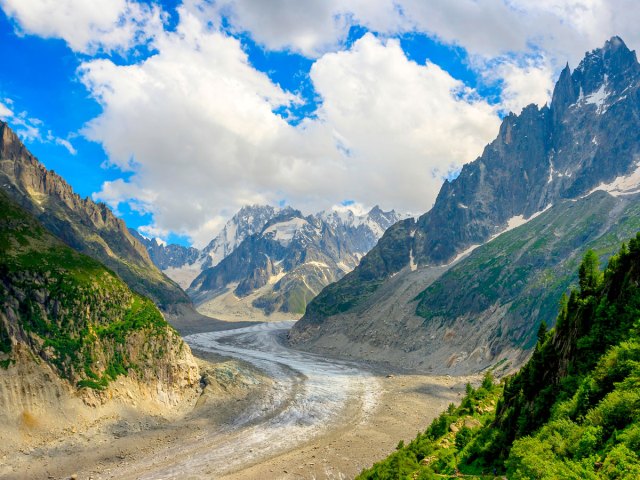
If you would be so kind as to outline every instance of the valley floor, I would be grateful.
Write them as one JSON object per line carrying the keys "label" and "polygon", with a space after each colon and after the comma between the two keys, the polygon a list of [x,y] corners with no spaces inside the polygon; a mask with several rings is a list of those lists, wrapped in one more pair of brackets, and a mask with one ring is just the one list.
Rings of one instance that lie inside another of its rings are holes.
{"label": "valley floor", "polygon": [[132,418],[105,429],[85,432],[49,446],[25,450],[4,460],[12,465],[8,478],[91,478],[95,479],[120,478],[212,478],[237,479],[350,478],[391,452],[400,440],[409,441],[450,403],[460,399],[466,382],[478,380],[472,377],[435,377],[411,375],[386,376],[384,372],[372,373],[353,364],[331,360],[286,348],[280,340],[293,322],[246,325],[239,329],[189,334],[186,339],[201,362],[207,386],[193,411],[177,421]]}

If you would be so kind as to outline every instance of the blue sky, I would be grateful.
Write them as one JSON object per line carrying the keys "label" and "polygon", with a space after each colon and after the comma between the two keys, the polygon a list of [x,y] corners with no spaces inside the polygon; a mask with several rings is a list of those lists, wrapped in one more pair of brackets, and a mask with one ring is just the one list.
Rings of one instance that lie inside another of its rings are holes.
{"label": "blue sky", "polygon": [[[0,114],[21,136],[32,152],[48,167],[60,173],[80,195],[107,202],[129,225],[145,233],[181,243],[204,244],[243,203],[289,204],[308,213],[348,202],[421,213],[430,207],[442,181],[480,153],[483,145],[492,139],[505,112],[547,100],[558,68],[568,61],[574,66],[584,51],[600,46],[609,35],[620,34],[633,49],[636,38],[634,14],[618,16],[618,4],[583,1],[508,2],[499,0],[424,3],[412,0],[332,1],[305,2],[240,0],[139,2],[134,0],[97,0],[92,9],[82,0],[60,0],[53,11],[45,0],[0,0],[0,51],[5,67],[0,72]],[[607,13],[608,23],[595,21]]]}

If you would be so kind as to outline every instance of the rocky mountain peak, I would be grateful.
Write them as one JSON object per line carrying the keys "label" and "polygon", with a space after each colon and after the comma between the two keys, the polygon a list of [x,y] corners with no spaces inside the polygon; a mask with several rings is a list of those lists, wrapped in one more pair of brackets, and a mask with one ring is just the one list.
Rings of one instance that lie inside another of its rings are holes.
{"label": "rocky mountain peak", "polygon": [[580,63],[571,76],[572,87],[578,98],[593,95],[603,96],[607,93],[619,93],[636,81],[640,73],[640,66],[637,60],[635,51],[629,49],[620,37],[615,36],[606,42],[604,46],[586,53],[584,58]]}
{"label": "rocky mountain peak", "polygon": [[368,299],[386,280],[393,284],[395,275],[408,266],[410,271],[423,267],[448,266],[459,254],[484,244],[502,233],[525,223],[567,199],[578,200],[597,190],[606,190],[618,195],[630,195],[640,188],[636,172],[640,155],[640,67],[634,54],[615,36],[601,48],[588,53],[573,74],[568,65],[562,71],[556,85],[550,107],[527,106],[519,115],[509,114],[504,118],[496,139],[486,146],[480,157],[464,166],[456,179],[444,182],[432,209],[421,216],[415,225],[409,221],[397,223],[388,229],[378,243],[360,262],[358,267],[346,277],[321,293],[309,305],[304,322],[321,322],[330,315],[342,314]]}
{"label": "rocky mountain peak", "polygon": [[220,232],[202,251],[202,257],[199,262],[203,264],[203,268],[211,267],[216,265],[233,251],[246,237],[260,232],[268,221],[281,212],[279,208],[268,205],[253,204],[244,206],[228,221]]}

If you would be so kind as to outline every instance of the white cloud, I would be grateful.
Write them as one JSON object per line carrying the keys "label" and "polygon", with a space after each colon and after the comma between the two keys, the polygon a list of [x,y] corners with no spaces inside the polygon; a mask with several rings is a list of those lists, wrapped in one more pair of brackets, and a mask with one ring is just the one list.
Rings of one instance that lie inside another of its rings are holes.
{"label": "white cloud", "polygon": [[497,0],[371,0],[275,0],[267,2],[260,0],[217,0],[215,9],[208,11],[210,15],[227,14],[235,28],[248,31],[259,42],[274,50],[287,48],[311,56],[317,56],[342,44],[351,25],[362,25],[373,31],[387,35],[409,32],[423,32],[436,37],[447,43],[460,45],[472,55],[495,57],[510,53],[527,53],[541,49],[558,58],[559,63],[579,61],[585,49],[598,47],[608,38],[614,35],[621,35],[629,45],[640,45],[640,31],[636,28],[640,17],[636,0]]}
{"label": "white cloud", "polygon": [[77,151],[69,141],[65,139],[59,138],[55,137],[57,138],[54,138],[54,143],[63,147],[67,150],[70,154],[75,155],[77,154]]}
{"label": "white cloud", "polygon": [[287,159],[281,156],[274,144],[290,128],[286,122],[272,113],[272,109],[297,101],[296,97],[282,90],[250,66],[238,41],[214,30],[207,30],[195,15],[182,8],[180,24],[176,32],[165,34],[157,39],[159,53],[136,65],[118,66],[108,60],[89,61],[82,68],[82,79],[104,108],[103,113],[87,125],[85,132],[88,137],[103,144],[112,163],[123,169],[137,172],[130,181],[106,184],[99,196],[111,202],[144,196],[143,207],[151,197],[158,226],[169,226],[176,231],[195,231],[224,206],[238,202],[266,201],[255,184],[255,178],[273,186]]}
{"label": "white cloud", "polygon": [[526,106],[532,103],[542,106],[550,101],[556,75],[553,67],[543,58],[526,58],[521,60],[504,57],[485,66],[481,73],[487,83],[500,83],[502,88],[500,108],[506,113],[511,112],[518,114]]}
{"label": "white cloud", "polygon": [[14,116],[13,112],[9,106],[5,104],[6,102],[7,104],[6,99],[4,104],[3,102],[0,102],[0,119],[5,121],[9,119]]}
{"label": "white cloud", "polygon": [[[130,65],[119,65],[108,59],[87,59],[80,69],[82,80],[104,111],[86,126],[84,134],[103,145],[112,164],[133,174],[126,180],[107,181],[95,196],[115,207],[126,201],[133,209],[154,214],[154,222],[146,231],[164,237],[170,231],[191,235],[196,244],[204,245],[232,212],[243,204],[285,201],[308,212],[326,208],[346,198],[406,211],[425,211],[433,202],[443,176],[475,158],[497,130],[497,110],[519,111],[525,104],[546,102],[558,70],[568,60],[574,67],[585,51],[600,46],[606,38],[619,33],[632,48],[640,43],[640,12],[633,0],[429,0],[270,0],[185,0],[179,9],[180,19],[175,32],[163,30],[161,10],[131,0],[0,0],[0,5],[23,32],[64,39],[73,50],[84,53],[122,51],[149,40],[156,54]],[[268,50],[291,50],[315,59],[310,76],[321,102],[316,115],[292,127],[273,111],[302,101],[253,68],[239,41],[221,29],[221,15],[227,17],[232,33],[246,32]],[[500,85],[501,103],[493,108],[437,65],[409,62],[394,35],[408,32],[420,32],[466,50],[471,67],[485,83]],[[0,114],[22,125],[22,136],[41,139],[40,126],[8,104],[0,104]],[[380,35],[365,35],[348,50],[343,49],[351,25],[362,25]],[[55,142],[73,152],[68,140],[55,138]]]}
{"label": "white cloud", "polygon": [[46,142],[50,142],[63,147],[72,155],[77,155],[77,150],[73,146],[69,140],[57,137],[49,130],[46,136]]}
{"label": "white cloud", "polygon": [[82,52],[126,50],[151,38],[162,29],[161,10],[156,6],[151,6],[128,0],[0,0],[0,6],[8,16],[15,20],[21,32],[38,35],[47,38],[60,38],[66,41],[73,50]]}
{"label": "white cloud", "polygon": [[289,49],[311,57],[316,57],[339,47],[346,39],[351,25],[358,24],[380,33],[394,33],[405,30],[409,27],[409,23],[404,19],[399,8],[399,3],[393,0],[324,0],[320,1],[274,0],[267,2],[260,0],[220,0],[218,4],[217,12],[229,17],[234,28],[241,31],[248,31],[256,41],[264,45],[271,50]]}
{"label": "white cloud", "polygon": [[87,137],[102,143],[113,165],[136,172],[128,181],[107,182],[96,196],[114,206],[125,200],[154,214],[154,229],[188,234],[201,246],[223,222],[223,212],[230,212],[246,203],[277,203],[281,198],[309,212],[326,208],[348,196],[369,205],[378,203],[402,209],[425,210],[433,201],[445,173],[474,158],[495,133],[498,121],[494,108],[477,99],[460,83],[434,64],[421,66],[407,60],[397,41],[382,41],[369,34],[357,42],[351,51],[324,55],[314,65],[311,76],[322,103],[317,119],[305,119],[297,128],[288,124],[272,110],[300,101],[251,67],[238,41],[214,29],[207,29],[198,17],[183,7],[178,31],[156,38],[159,53],[136,65],[118,66],[106,59],[90,61],[82,66],[82,80],[103,106],[103,113],[86,126]]}
{"label": "white cloud", "polygon": [[406,210],[425,210],[431,205],[446,173],[475,158],[497,130],[498,119],[493,108],[483,101],[475,98],[470,90],[435,64],[420,65],[407,60],[397,40],[380,41],[368,33],[355,44],[351,51],[328,54],[317,61],[312,68],[311,77],[323,100],[319,113],[320,126],[330,129],[351,153],[342,166],[348,174],[350,195],[367,204],[382,202]]}

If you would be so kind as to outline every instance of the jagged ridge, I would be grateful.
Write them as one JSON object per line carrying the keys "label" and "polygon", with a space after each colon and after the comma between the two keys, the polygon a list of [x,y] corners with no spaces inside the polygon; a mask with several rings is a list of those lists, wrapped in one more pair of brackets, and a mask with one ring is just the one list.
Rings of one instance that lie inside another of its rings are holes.
{"label": "jagged ridge", "polygon": [[319,321],[327,316],[341,312],[343,302],[334,303],[335,296],[350,298],[352,306],[364,300],[387,278],[409,265],[411,258],[420,266],[447,264],[461,252],[474,245],[481,244],[504,229],[512,217],[521,216],[527,218],[564,198],[574,198],[585,194],[598,185],[634,170],[640,151],[640,110],[639,105],[640,67],[635,56],[618,37],[614,37],[601,48],[589,53],[572,74],[567,66],[562,72],[554,90],[553,99],[549,107],[527,106],[520,115],[511,114],[504,118],[496,140],[489,144],[478,159],[464,166],[457,179],[445,181],[431,210],[420,217],[413,227],[406,223],[395,225],[388,230],[378,246],[372,250],[353,273],[309,305],[307,315],[310,321]]}
{"label": "jagged ridge", "polygon": [[[530,348],[536,326],[549,310],[548,306],[538,309],[524,303],[526,293],[537,294],[521,286],[534,279],[557,259],[559,252],[542,250],[540,257],[524,256],[527,262],[513,279],[514,283],[505,290],[504,277],[496,276],[498,265],[486,263],[481,271],[469,270],[463,280],[450,274],[431,286],[416,312],[426,320],[419,321],[403,291],[415,291],[417,295],[434,281],[433,276],[417,273],[412,278],[407,272],[413,260],[420,268],[435,271],[434,264],[445,270],[457,255],[470,248],[485,243],[510,225],[524,222],[547,209],[539,218],[550,215],[568,199],[579,201],[598,187],[618,196],[639,191],[638,162],[640,155],[640,68],[634,52],[629,51],[621,40],[614,36],[603,48],[590,52],[572,74],[567,66],[558,80],[551,105],[540,108],[533,105],[525,108],[520,115],[509,115],[503,121],[497,139],[486,147],[481,157],[463,168],[458,178],[444,183],[433,208],[412,225],[410,220],[392,226],[353,272],[325,290],[308,305],[306,315],[291,330],[291,342],[303,348],[320,349],[327,354],[325,336],[350,338],[365,352],[369,341],[391,343],[399,350],[418,356],[428,344],[443,339],[435,331],[438,324],[448,340],[466,331],[460,320],[466,318],[484,332],[473,338],[451,344],[450,359],[436,358],[448,366],[470,357],[492,358],[503,347]],[[629,232],[603,217],[601,231],[612,239]],[[375,311],[387,311],[394,300],[402,303],[402,312],[393,314],[390,326]],[[495,341],[488,325],[512,338],[513,342]],[[393,334],[394,325],[399,333],[410,324],[412,333],[403,341]],[[508,290],[516,293],[499,302],[492,301]],[[478,264],[463,262],[455,269],[477,268]],[[442,299],[456,291],[454,306]],[[589,238],[576,238],[576,249]],[[434,355],[429,355],[424,363],[433,365]],[[612,254],[610,244],[601,254]],[[495,258],[503,267],[509,264]],[[615,209],[610,215],[619,219]],[[437,287],[445,293],[438,296]],[[475,368],[464,364],[459,368]]]}
{"label": "jagged ridge", "polygon": [[144,246],[130,234],[124,222],[116,217],[106,205],[94,202],[87,198],[83,199],[74,193],[70,185],[54,172],[46,169],[26,148],[6,123],[0,121],[0,187],[7,195],[37,218],[46,228],[72,248],[95,259],[111,268],[135,291],[151,298],[162,308],[171,309],[177,304],[189,304],[190,300],[177,284],[161,273],[151,260]]}

